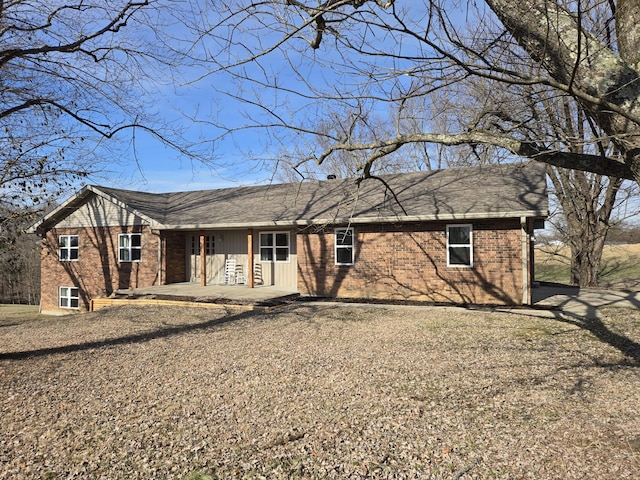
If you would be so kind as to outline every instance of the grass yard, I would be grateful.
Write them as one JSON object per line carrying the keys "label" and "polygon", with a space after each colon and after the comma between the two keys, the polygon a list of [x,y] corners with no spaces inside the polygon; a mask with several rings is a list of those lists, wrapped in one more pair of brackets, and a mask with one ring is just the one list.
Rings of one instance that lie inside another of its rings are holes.
{"label": "grass yard", "polygon": [[36,305],[26,305],[4,304],[0,304],[0,321],[17,320],[15,321],[36,319],[38,316],[39,307]]}
{"label": "grass yard", "polygon": [[629,358],[579,325],[553,318],[447,308],[317,304],[298,304],[269,313],[158,307],[121,307],[65,317],[0,317],[0,479],[102,479],[291,478],[326,479],[358,478],[483,479],[636,479],[640,471],[640,347],[640,314],[639,310],[605,309],[602,327],[636,347]]}
{"label": "grass yard", "polygon": [[[600,271],[600,286],[606,288],[640,290],[640,242],[639,244],[617,245],[606,245],[603,252],[603,258]],[[541,281],[568,284],[570,279],[570,252],[568,247],[543,246],[535,249],[535,264],[536,280]]]}

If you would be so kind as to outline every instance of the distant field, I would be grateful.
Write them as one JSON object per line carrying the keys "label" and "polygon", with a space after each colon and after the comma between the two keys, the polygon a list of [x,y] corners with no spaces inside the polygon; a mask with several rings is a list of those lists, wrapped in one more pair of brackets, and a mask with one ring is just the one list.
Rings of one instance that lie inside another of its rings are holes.
{"label": "distant field", "polygon": [[[609,288],[632,289],[640,289],[640,244],[628,244],[626,245],[615,245],[605,246],[600,272],[600,286]],[[542,281],[568,284],[570,279],[570,253],[568,247],[562,247],[544,246],[536,249],[535,268],[537,281]]]}
{"label": "distant field", "polygon": [[25,320],[29,318],[35,318],[40,315],[38,314],[39,307],[36,305],[26,305],[4,304],[0,304],[0,319],[7,320],[15,319],[16,320]]}

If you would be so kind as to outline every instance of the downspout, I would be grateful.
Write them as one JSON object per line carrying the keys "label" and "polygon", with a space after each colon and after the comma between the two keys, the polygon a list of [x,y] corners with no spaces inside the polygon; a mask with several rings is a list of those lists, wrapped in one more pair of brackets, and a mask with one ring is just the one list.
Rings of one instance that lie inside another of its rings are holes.
{"label": "downspout", "polygon": [[529,257],[530,253],[530,240],[527,225],[527,217],[520,217],[521,231],[521,252],[522,282],[522,305],[531,305],[531,296],[530,273],[529,271],[530,267]]}
{"label": "downspout", "polygon": [[165,240],[162,235],[160,231],[155,231],[149,226],[149,230],[151,234],[157,236],[158,238],[157,264],[156,285],[162,285],[162,270],[163,272],[162,263],[162,256],[163,248]]}
{"label": "downspout", "polygon": [[162,261],[163,255],[163,251],[166,247],[166,239],[159,231],[158,236],[159,236],[158,243],[158,281],[157,285],[163,285],[163,265]]}
{"label": "downspout", "polygon": [[46,232],[45,232],[41,235],[39,235],[40,239],[40,252],[39,250],[40,259],[39,265],[40,271],[40,291],[39,306],[38,313],[41,314],[42,312],[42,298],[43,294],[42,289],[42,261],[44,245],[45,235],[46,237]]}

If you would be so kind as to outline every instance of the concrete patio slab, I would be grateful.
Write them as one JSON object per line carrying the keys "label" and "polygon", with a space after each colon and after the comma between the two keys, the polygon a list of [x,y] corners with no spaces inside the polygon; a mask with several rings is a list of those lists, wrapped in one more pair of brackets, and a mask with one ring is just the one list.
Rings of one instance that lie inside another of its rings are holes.
{"label": "concrete patio slab", "polygon": [[621,291],[593,288],[584,288],[544,283],[532,290],[534,307],[547,308],[561,311],[570,316],[586,318],[598,318],[598,309],[608,307],[632,308],[636,309],[640,308],[640,292],[635,291]]}
{"label": "concrete patio slab", "polygon": [[[117,291],[118,297],[169,299],[222,304],[265,305],[275,305],[296,297],[298,293],[295,289],[270,286],[258,286],[249,289],[246,285],[212,285],[204,286],[194,283],[186,282]],[[576,318],[598,318],[599,314],[598,310],[605,307],[640,308],[640,292],[582,288],[553,284],[543,283],[532,290],[533,298],[532,308],[537,314],[550,316],[565,315]],[[528,309],[520,307],[516,308],[504,307],[498,309],[505,311],[513,310],[521,313]]]}
{"label": "concrete patio slab", "polygon": [[233,303],[242,303],[259,304],[271,303],[298,295],[297,289],[262,285],[250,288],[245,285],[210,285],[204,286],[194,283],[184,282],[164,285],[122,290],[115,292],[119,296],[187,299],[191,301],[219,303],[226,301]]}

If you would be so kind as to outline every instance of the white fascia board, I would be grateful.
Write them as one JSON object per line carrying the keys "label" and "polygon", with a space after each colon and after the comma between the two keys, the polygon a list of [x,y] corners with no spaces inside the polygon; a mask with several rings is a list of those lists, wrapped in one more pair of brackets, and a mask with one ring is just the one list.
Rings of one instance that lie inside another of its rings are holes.
{"label": "white fascia board", "polygon": [[74,204],[85,198],[88,194],[88,192],[93,190],[90,186],[86,186],[66,200],[60,205],[45,215],[39,220],[30,226],[26,231],[28,233],[40,233],[40,226],[49,221],[50,220],[60,217],[56,222],[56,223],[66,217],[68,214],[60,215],[63,211],[70,208],[70,205]]}
{"label": "white fascia board", "polygon": [[264,228],[280,228],[317,225],[350,224],[400,223],[443,221],[460,221],[492,219],[519,218],[523,217],[542,218],[548,217],[548,211],[512,211],[510,212],[449,214],[442,214],[419,216],[368,217],[353,218],[347,217],[337,217],[329,219],[319,219],[284,221],[272,221],[245,223],[240,222],[209,224],[194,224],[160,225],[154,228],[166,230],[202,230]]}
{"label": "white fascia board", "polygon": [[[125,209],[144,220],[151,228],[158,229],[166,228],[161,223],[130,207],[126,204],[101,190],[91,185],[87,185],[80,190],[27,229],[26,233],[42,233],[40,227],[44,224],[54,220],[54,225],[66,217],[72,211],[76,209],[75,205],[80,203],[92,193],[116,205],[121,208]],[[65,210],[70,212],[62,214]]]}

